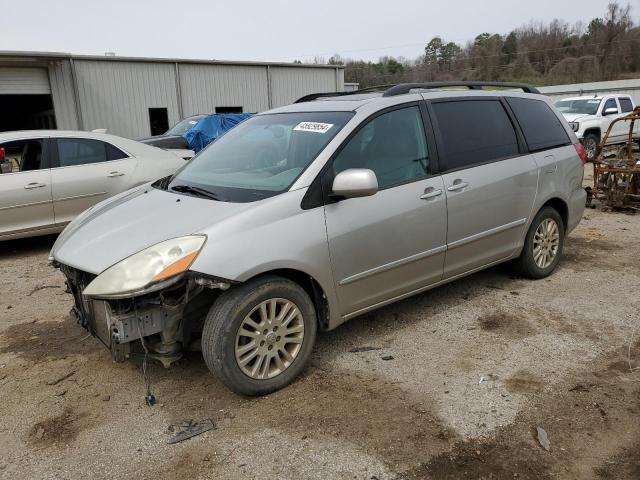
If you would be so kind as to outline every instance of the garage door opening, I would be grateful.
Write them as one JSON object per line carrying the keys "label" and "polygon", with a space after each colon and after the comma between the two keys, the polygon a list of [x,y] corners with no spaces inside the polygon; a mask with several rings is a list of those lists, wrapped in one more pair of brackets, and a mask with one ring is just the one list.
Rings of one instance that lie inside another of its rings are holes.
{"label": "garage door opening", "polygon": [[52,99],[51,95],[23,94],[25,95],[0,94],[0,131],[43,129],[55,129],[56,125]]}

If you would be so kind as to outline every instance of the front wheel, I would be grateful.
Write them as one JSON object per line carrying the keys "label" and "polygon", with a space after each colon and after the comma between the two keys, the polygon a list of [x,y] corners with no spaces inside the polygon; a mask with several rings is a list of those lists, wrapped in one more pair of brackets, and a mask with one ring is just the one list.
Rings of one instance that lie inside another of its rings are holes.
{"label": "front wheel", "polygon": [[298,285],[284,278],[275,276],[266,276],[248,282],[223,293],[213,304],[206,319],[202,336],[202,351],[207,366],[228,388],[237,393],[250,396],[264,395],[284,387],[296,378],[308,362],[316,338],[317,322],[314,306],[307,293]]}
{"label": "front wheel", "polygon": [[585,149],[587,156],[587,161],[592,162],[598,157],[600,150],[600,138],[595,134],[591,133],[584,136],[583,145]]}
{"label": "front wheel", "polygon": [[514,263],[519,274],[527,278],[538,279],[546,277],[554,271],[560,260],[563,248],[565,235],[564,224],[557,210],[551,207],[544,207],[536,216],[530,226],[521,255]]}

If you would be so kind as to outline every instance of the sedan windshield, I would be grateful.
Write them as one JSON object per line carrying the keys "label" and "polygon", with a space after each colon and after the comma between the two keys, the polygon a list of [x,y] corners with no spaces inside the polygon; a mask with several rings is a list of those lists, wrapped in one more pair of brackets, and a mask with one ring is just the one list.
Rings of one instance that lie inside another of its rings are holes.
{"label": "sedan windshield", "polygon": [[166,132],[164,135],[168,136],[173,135],[182,135],[190,129],[201,119],[205,117],[205,115],[196,116],[190,117],[179,122]]}
{"label": "sedan windshield", "polygon": [[562,100],[555,103],[556,108],[562,113],[571,114],[576,114],[595,115],[602,100],[598,99],[580,99],[578,100]]}
{"label": "sedan windshield", "polygon": [[187,194],[192,194],[223,201],[248,202],[276,195],[287,190],[304,170],[317,156],[354,114],[347,112],[303,112],[259,115],[245,121],[220,137],[180,170],[164,188]]}

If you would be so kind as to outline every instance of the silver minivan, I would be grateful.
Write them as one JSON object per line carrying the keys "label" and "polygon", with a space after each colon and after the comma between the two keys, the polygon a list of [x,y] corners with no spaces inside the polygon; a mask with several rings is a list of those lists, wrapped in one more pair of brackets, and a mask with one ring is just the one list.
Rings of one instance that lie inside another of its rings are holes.
{"label": "silver minivan", "polygon": [[511,260],[522,276],[535,279],[549,276],[559,263],[566,235],[581,221],[586,195],[582,187],[585,152],[572,130],[546,97],[526,85],[461,82],[401,85],[346,94],[313,94],[294,104],[259,114],[228,132],[173,175],[125,192],[88,210],[69,225],[54,244],[50,259],[64,274],[75,301],[73,311],[78,321],[109,348],[117,361],[144,353],[168,366],[189,350],[201,349],[207,365],[232,391],[248,395],[266,394],[289,384],[308,362],[318,330],[331,330],[353,317],[499,263]]}

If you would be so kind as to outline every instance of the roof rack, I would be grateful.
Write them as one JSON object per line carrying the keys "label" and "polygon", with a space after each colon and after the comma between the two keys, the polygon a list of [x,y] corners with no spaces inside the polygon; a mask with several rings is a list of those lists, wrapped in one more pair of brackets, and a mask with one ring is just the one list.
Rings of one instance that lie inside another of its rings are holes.
{"label": "roof rack", "polygon": [[407,94],[414,90],[423,89],[421,90],[455,87],[465,87],[471,90],[479,90],[485,87],[496,87],[514,89],[521,89],[524,93],[536,94],[540,93],[538,89],[527,84],[504,82],[466,81],[443,81],[441,82],[407,83],[375,86],[348,92],[331,92],[310,94],[302,97],[293,103],[299,103],[311,101],[321,98],[355,95],[379,91],[383,91],[383,97],[388,97]]}
{"label": "roof rack", "polygon": [[294,103],[298,103],[307,102],[315,100],[319,98],[336,97],[342,96],[355,95],[380,91],[386,91],[390,88],[394,87],[396,84],[390,84],[388,85],[381,85],[369,87],[352,91],[338,92],[315,93],[304,96],[295,101]]}
{"label": "roof rack", "polygon": [[539,94],[539,90],[529,85],[520,83],[500,82],[472,81],[444,81],[442,82],[412,83],[397,84],[388,89],[383,93],[383,97],[387,97],[405,94],[409,93],[413,90],[420,89],[433,89],[451,87],[465,87],[472,90],[478,90],[484,87],[496,87],[514,89],[521,89],[524,93]]}

